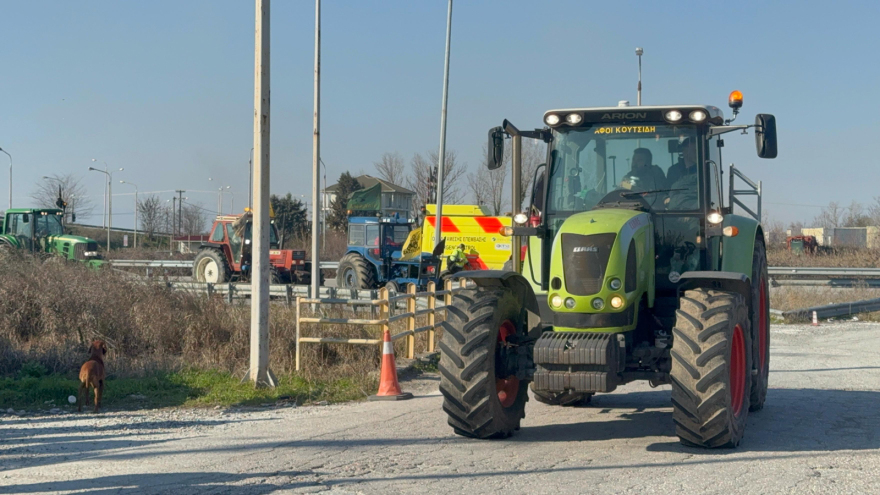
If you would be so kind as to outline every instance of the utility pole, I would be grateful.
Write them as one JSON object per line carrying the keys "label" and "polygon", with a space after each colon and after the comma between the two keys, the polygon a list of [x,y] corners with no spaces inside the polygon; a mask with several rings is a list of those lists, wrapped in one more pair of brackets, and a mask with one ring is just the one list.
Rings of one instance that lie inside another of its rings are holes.
{"label": "utility pole", "polygon": [[320,41],[320,18],[321,0],[315,0],[315,48],[314,71],[314,105],[313,128],[312,207],[311,250],[312,266],[311,289],[311,297],[316,298],[320,297],[320,260],[318,243],[320,222],[319,211],[320,176]]}
{"label": "utility pole", "polygon": [[256,387],[270,386],[274,388],[278,381],[269,369],[269,280],[270,273],[269,252],[269,202],[270,154],[270,0],[255,0],[255,46],[254,131],[253,194],[254,198],[253,225],[251,321],[250,346],[250,362],[249,377]]}
{"label": "utility pole", "polygon": [[177,204],[178,210],[176,230],[176,235],[181,236],[182,220],[182,207],[183,199],[182,194],[187,191],[183,190],[177,190],[174,192],[178,193],[178,199]]}
{"label": "utility pole", "polygon": [[641,76],[641,57],[643,54],[643,48],[637,47],[635,52],[638,58],[639,73],[637,91],[637,106],[641,106],[641,93],[642,89]]}
{"label": "utility pole", "polygon": [[0,152],[2,152],[8,156],[10,164],[9,169],[9,208],[12,209],[12,175],[13,161],[11,155],[6,151],[0,148]]}
{"label": "utility pole", "polygon": [[445,162],[446,129],[449,71],[451,35],[451,27],[453,0],[448,0],[448,9],[445,58],[443,92],[441,114],[441,129],[438,170],[437,187],[435,236],[434,241],[435,246],[441,242],[442,237],[441,233],[442,219],[443,193],[443,185]]}

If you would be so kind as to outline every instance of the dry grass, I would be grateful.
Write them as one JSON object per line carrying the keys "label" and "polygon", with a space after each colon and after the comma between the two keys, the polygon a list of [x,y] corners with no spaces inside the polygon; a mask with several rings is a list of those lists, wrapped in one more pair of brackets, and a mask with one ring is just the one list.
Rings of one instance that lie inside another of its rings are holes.
{"label": "dry grass", "polygon": [[[171,291],[159,285],[145,285],[110,270],[92,271],[77,263],[44,262],[22,253],[14,253],[0,260],[0,313],[4,316],[0,321],[0,376],[17,374],[26,363],[38,363],[50,373],[73,374],[85,358],[86,343],[95,338],[104,338],[111,348],[108,361],[110,372],[116,377],[136,377],[195,368],[218,370],[242,377],[248,369],[250,305],[227,305],[222,299]],[[309,380],[327,380],[347,378],[361,383],[366,390],[372,388],[379,362],[378,346],[310,345],[303,347],[304,371],[296,376]],[[277,375],[293,374],[295,351],[295,311],[280,304],[273,304],[270,314],[270,366]],[[377,337],[379,329],[341,325],[325,326],[307,325],[302,335],[321,335],[341,337]],[[417,352],[424,351],[426,335],[418,335]],[[403,356],[405,338],[396,343],[397,356]],[[401,331],[403,323],[399,322],[394,331]]]}
{"label": "dry grass", "polygon": [[797,255],[785,249],[778,248],[768,250],[768,266],[819,267],[838,267],[869,268],[880,267],[880,249],[838,249],[828,252],[818,252],[813,255]]}

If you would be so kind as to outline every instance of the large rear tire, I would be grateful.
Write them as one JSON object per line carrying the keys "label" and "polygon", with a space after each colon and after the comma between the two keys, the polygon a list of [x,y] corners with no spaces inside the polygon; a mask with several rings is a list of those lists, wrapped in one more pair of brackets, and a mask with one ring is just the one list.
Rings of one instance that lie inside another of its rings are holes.
{"label": "large rear tire", "polygon": [[751,363],[752,351],[749,315],[744,299],[741,295],[731,292],[702,289],[687,290],[681,298],[673,331],[672,368],[670,377],[672,382],[673,420],[676,426],[676,432],[683,444],[710,448],[723,447],[735,447],[742,440],[748,414],[751,385]]}
{"label": "large rear tire", "polygon": [[753,255],[752,282],[752,302],[750,310],[750,318],[752,327],[753,367],[757,374],[753,376],[750,395],[750,411],[756,411],[762,409],[766,400],[769,378],[770,345],[769,302],[769,291],[767,273],[767,264],[766,249],[762,238],[757,238]]}
{"label": "large rear tire", "polygon": [[231,271],[225,257],[217,249],[203,249],[198,254],[193,263],[193,275],[194,281],[204,283],[224,283],[230,279]]}
{"label": "large rear tire", "polygon": [[528,397],[528,380],[516,378],[510,367],[511,359],[504,359],[518,348],[517,344],[527,337],[524,313],[513,292],[505,288],[478,288],[474,290],[463,290],[454,296],[452,305],[447,308],[447,316],[443,324],[444,333],[439,344],[441,355],[439,370],[441,375],[440,390],[444,398],[443,409],[448,413],[448,423],[458,435],[476,438],[506,438],[519,428]]}
{"label": "large rear tire", "polygon": [[365,260],[362,256],[355,254],[347,254],[340,261],[337,273],[337,286],[341,288],[356,289],[373,289],[376,285],[376,274],[373,266]]}
{"label": "large rear tire", "polygon": [[536,401],[546,404],[556,406],[571,407],[587,405],[591,402],[592,393],[579,393],[538,391],[531,389]]}

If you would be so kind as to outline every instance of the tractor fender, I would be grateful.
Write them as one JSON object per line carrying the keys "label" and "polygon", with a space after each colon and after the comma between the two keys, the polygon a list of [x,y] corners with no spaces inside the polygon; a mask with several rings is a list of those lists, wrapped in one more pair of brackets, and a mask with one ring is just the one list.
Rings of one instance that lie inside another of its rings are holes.
{"label": "tractor fender", "polygon": [[534,291],[525,277],[513,271],[495,270],[479,270],[475,271],[463,271],[451,276],[450,279],[455,280],[463,278],[471,281],[479,287],[505,287],[514,292],[522,307],[526,310],[528,319],[527,323],[529,337],[537,339],[543,331],[538,303]]}
{"label": "tractor fender", "polygon": [[725,215],[723,225],[724,227],[731,226],[736,227],[740,233],[734,237],[723,237],[723,248],[721,264],[721,270],[729,272],[741,273],[751,278],[753,256],[756,240],[759,236],[763,240],[763,232],[758,222],[754,219],[735,215]]}
{"label": "tractor fender", "polygon": [[4,244],[9,246],[13,248],[20,248],[20,242],[14,236],[6,235],[0,235],[0,244]]}
{"label": "tractor fender", "polygon": [[742,295],[748,307],[751,308],[751,300],[752,288],[748,277],[744,274],[736,272],[722,271],[691,271],[681,274],[681,283],[678,288],[679,299],[684,291],[699,288],[719,290],[734,292]]}

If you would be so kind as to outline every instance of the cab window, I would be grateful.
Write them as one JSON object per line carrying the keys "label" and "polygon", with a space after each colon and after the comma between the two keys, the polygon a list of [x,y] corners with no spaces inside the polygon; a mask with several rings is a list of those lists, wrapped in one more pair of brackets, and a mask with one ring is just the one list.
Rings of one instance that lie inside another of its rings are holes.
{"label": "cab window", "polygon": [[365,225],[351,225],[349,228],[349,245],[356,246],[362,246],[365,244],[364,239]]}
{"label": "cab window", "polygon": [[224,238],[224,226],[222,223],[218,223],[215,227],[210,239],[213,242],[223,242]]}

